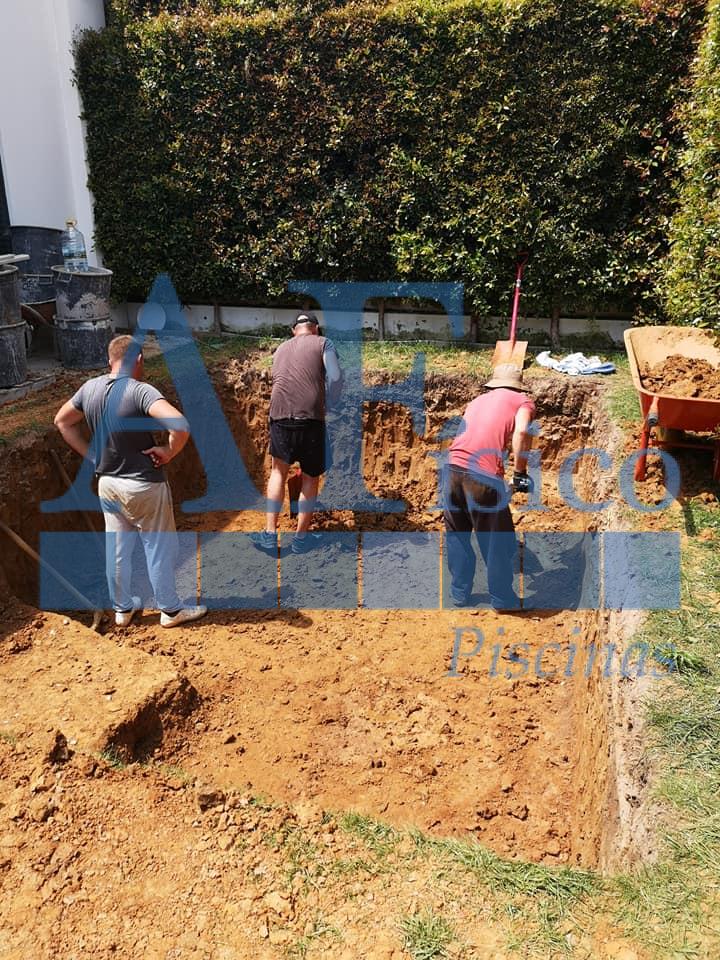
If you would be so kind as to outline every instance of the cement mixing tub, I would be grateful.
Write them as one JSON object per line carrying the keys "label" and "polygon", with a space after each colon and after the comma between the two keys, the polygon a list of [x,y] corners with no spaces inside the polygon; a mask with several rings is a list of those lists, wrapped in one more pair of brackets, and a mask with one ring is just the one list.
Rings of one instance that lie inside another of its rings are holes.
{"label": "cement mixing tub", "polygon": [[19,273],[17,267],[10,264],[0,264],[0,326],[4,326],[19,323],[21,319],[20,290],[18,281]]}
{"label": "cement mixing tub", "polygon": [[20,265],[20,293],[22,302],[32,306],[53,303],[55,297],[54,278],[52,272],[52,266],[62,261],[62,231],[58,229],[33,226],[10,226],[11,245],[14,253],[27,255],[29,259]]}
{"label": "cement mixing tub", "polygon": [[[653,448],[684,447],[714,449],[713,479],[720,482],[720,438],[713,438],[705,442],[687,440],[684,435],[686,430],[698,433],[713,433],[720,425],[720,400],[673,396],[666,393],[655,393],[644,387],[640,372],[647,364],[651,367],[663,363],[669,356],[678,355],[690,359],[702,359],[720,368],[720,351],[712,334],[703,330],[671,326],[633,328],[625,331],[624,337],[633,383],[638,393],[643,420],[640,444],[640,452]],[[646,456],[641,453],[635,467],[635,480],[645,480]],[[670,431],[679,432],[679,436],[668,435]]]}
{"label": "cement mixing tub", "polygon": [[3,263],[0,267],[0,388],[4,389],[16,386],[24,381],[27,375],[26,340],[26,324],[22,321],[18,279],[19,274],[17,267]]}
{"label": "cement mixing tub", "polygon": [[111,321],[109,317],[88,321],[66,321],[56,316],[54,330],[57,349],[63,366],[69,369],[97,369],[107,367],[109,362],[107,350],[113,335]]}
{"label": "cement mixing tub", "polygon": [[110,296],[112,277],[112,271],[97,267],[88,267],[83,270],[70,270],[61,266],[53,266],[52,271],[55,278],[55,290],[58,320],[68,322],[94,322],[105,319],[111,315]]}

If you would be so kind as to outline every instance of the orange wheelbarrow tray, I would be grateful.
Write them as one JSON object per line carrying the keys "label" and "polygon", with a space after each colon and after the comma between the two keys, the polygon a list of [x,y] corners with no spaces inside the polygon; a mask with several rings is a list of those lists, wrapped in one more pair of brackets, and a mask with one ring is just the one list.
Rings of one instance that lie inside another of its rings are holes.
{"label": "orange wheelbarrow tray", "polygon": [[678,397],[662,393],[654,393],[643,386],[639,370],[646,364],[653,366],[676,354],[691,359],[703,359],[716,366],[720,366],[720,351],[709,331],[675,326],[634,327],[625,331],[624,337],[633,383],[638,393],[643,421],[640,443],[640,452],[635,467],[635,480],[645,480],[646,457],[642,452],[654,447],[675,447],[708,448],[714,450],[713,480],[720,481],[720,438],[712,439],[708,442],[662,439],[652,435],[656,426],[666,431],[689,431],[697,433],[708,433],[716,431],[720,425],[720,400]]}

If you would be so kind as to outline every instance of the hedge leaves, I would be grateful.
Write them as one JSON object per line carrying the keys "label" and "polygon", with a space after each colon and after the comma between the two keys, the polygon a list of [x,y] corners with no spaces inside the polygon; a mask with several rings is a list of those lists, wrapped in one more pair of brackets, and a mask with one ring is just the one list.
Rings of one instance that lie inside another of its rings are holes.
{"label": "hedge leaves", "polygon": [[552,305],[655,309],[653,291],[667,224],[679,140],[673,117],[704,10],[700,0],[586,0],[455,0],[408,0],[390,6],[346,5],[318,1],[278,3],[273,10],[239,0],[170,0],[166,3],[114,0],[115,15],[105,31],[85,34],[78,43],[77,72],[88,128],[90,184],[96,199],[96,239],[114,273],[117,294],[143,298],[156,272],[168,269],[183,296],[197,301],[265,299],[280,296],[289,280],[419,279],[464,281],[469,308],[478,312],[506,310],[517,248],[531,250],[526,287],[530,308],[549,309]]}

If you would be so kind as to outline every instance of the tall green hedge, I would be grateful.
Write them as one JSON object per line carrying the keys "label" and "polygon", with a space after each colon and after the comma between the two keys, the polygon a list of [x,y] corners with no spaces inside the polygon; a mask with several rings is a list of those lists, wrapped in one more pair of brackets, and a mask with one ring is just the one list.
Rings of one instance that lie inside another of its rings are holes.
{"label": "tall green hedge", "polygon": [[668,315],[675,321],[720,329],[720,2],[713,0],[709,7],[708,26],[702,42],[694,73],[695,80],[691,99],[685,111],[687,126],[687,147],[682,157],[683,180],[680,189],[680,208],[673,219],[670,231],[671,248],[663,284]]}
{"label": "tall green hedge", "polygon": [[96,199],[97,242],[114,272],[118,295],[143,296],[157,271],[169,270],[185,298],[236,300],[278,296],[290,279],[412,279],[464,281],[469,308],[480,312],[506,310],[516,249],[526,247],[532,256],[525,287],[531,309],[611,302],[626,307],[649,303],[663,242],[677,135],[672,119],[703,13],[703,0],[459,0],[408,0],[388,6],[298,3],[250,15],[218,10],[236,0],[209,0],[176,8],[153,16],[117,16],[103,32],[84,34],[77,47],[77,72],[88,128],[90,184]]}

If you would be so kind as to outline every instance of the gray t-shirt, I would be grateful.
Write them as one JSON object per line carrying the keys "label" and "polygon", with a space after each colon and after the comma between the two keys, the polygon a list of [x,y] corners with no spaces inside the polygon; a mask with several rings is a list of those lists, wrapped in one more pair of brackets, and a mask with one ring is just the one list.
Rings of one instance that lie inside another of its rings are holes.
{"label": "gray t-shirt", "polygon": [[141,452],[156,445],[151,431],[113,430],[113,423],[117,423],[119,418],[136,418],[148,416],[150,408],[155,401],[165,398],[158,390],[149,384],[124,376],[114,376],[106,374],[86,381],[71,399],[73,406],[83,413],[93,433],[95,443],[104,433],[108,437],[96,468],[97,474],[154,482],[165,482],[164,469],[153,466],[149,456]]}
{"label": "gray t-shirt", "polygon": [[332,341],[324,337],[310,334],[293,337],[279,346],[273,356],[271,401],[269,415],[272,420],[292,418],[324,421],[326,413],[326,378],[329,389],[329,400],[331,404],[337,399],[341,378],[336,350]]}

